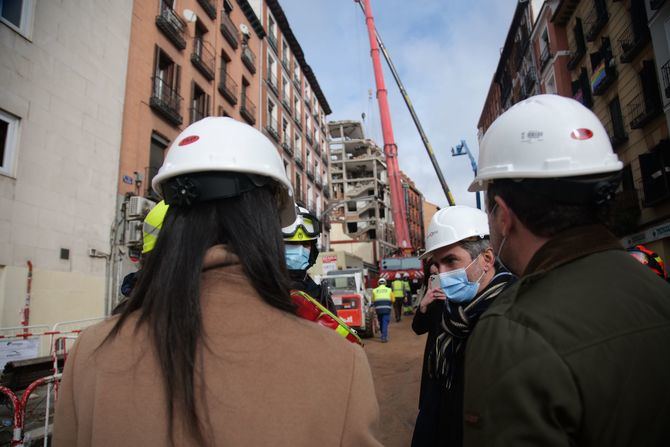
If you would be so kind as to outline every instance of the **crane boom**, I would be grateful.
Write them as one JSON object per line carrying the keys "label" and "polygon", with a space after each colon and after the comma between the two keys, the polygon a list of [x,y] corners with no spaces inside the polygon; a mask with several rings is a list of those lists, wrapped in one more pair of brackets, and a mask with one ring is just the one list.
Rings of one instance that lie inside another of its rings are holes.
{"label": "crane boom", "polygon": [[374,21],[370,4],[370,0],[356,0],[363,1],[367,27],[371,50],[371,55],[374,71],[384,144],[384,149],[391,193],[392,214],[396,236],[396,242],[403,251],[410,252],[412,248],[410,243],[409,232],[399,168],[397,153],[397,146],[395,142],[391,120],[386,88],[379,54],[380,50],[377,42]]}
{"label": "crane boom", "polygon": [[[392,61],[388,52],[379,33],[375,27],[375,37],[378,45],[387,63],[396,83],[407,106],[413,121],[419,133],[425,148],[450,206],[455,205],[455,201],[453,196],[436,159],[432,146],[420,122],[417,114],[406,90]],[[359,0],[354,0],[358,2],[365,15],[365,7]]]}

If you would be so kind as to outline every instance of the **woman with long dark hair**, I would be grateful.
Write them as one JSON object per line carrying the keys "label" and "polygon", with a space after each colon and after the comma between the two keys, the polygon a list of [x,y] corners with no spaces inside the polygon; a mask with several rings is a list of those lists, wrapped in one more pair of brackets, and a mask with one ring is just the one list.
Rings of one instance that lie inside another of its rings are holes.
{"label": "woman with long dark hair", "polygon": [[228,118],[207,118],[189,126],[177,137],[152,185],[170,206],[154,249],[123,313],[83,332],[68,356],[57,405],[54,438],[54,446],[114,445],[241,446],[378,445],[371,432],[378,414],[370,370],[363,350],[339,337],[335,332],[295,316],[290,295],[281,229],[295,220],[292,190],[281,159],[271,142],[256,129]]}

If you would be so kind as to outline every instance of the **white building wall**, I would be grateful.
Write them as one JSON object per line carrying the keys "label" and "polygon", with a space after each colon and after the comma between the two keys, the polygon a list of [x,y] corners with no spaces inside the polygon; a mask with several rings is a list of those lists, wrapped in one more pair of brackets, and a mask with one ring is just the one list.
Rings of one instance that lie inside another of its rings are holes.
{"label": "white building wall", "polygon": [[[23,35],[4,23],[0,23],[0,110],[20,118],[19,141],[15,155],[14,168],[10,175],[0,175],[0,326],[13,326],[19,323],[26,291],[27,261],[32,261],[34,268],[31,308],[31,324],[49,324],[64,320],[99,316],[103,314],[105,287],[105,259],[88,257],[90,248],[109,253],[109,235],[115,210],[122,118],[133,0],[93,0],[70,2],[26,0],[33,13],[32,32]],[[60,250],[69,248],[69,260],[60,260]]]}

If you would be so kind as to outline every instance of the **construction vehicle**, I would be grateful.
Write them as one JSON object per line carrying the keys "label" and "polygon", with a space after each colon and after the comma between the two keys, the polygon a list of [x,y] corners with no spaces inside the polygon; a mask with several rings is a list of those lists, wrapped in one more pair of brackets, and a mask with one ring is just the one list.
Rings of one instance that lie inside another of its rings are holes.
{"label": "construction vehicle", "polygon": [[370,44],[381,122],[391,195],[396,241],[400,249],[396,256],[389,258],[383,258],[380,262],[380,276],[392,281],[396,273],[409,274],[412,288],[414,293],[424,276],[422,263],[416,256],[412,256],[413,250],[409,241],[409,233],[406,212],[398,162],[398,150],[395,142],[387,94],[380,57],[380,52],[384,55],[390,70],[398,86],[422,140],[450,206],[456,205],[454,199],[439,166],[431,145],[425,133],[406,90],[375,26],[371,6],[371,0],[354,0],[359,4],[365,15],[366,25]]}
{"label": "construction vehicle", "polygon": [[321,280],[321,286],[329,288],[337,311],[337,316],[343,320],[348,326],[357,331],[362,338],[373,338],[377,331],[376,315],[371,298],[371,294],[365,287],[365,271],[361,269],[330,270]]}

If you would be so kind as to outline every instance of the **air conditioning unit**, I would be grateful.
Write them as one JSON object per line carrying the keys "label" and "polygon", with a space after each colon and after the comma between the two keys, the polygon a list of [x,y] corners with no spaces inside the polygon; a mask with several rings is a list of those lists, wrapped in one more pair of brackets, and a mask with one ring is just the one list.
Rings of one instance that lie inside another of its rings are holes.
{"label": "air conditioning unit", "polygon": [[143,221],[138,220],[128,222],[126,242],[126,246],[131,247],[141,247],[143,243]]}
{"label": "air conditioning unit", "polygon": [[143,197],[137,196],[130,197],[127,207],[126,214],[127,221],[128,220],[144,219],[146,215],[157,203]]}

